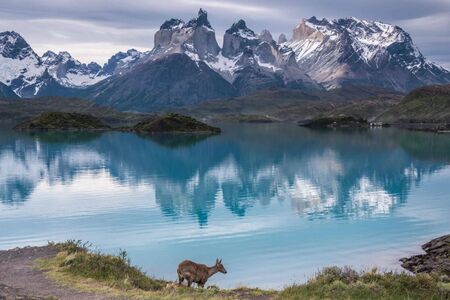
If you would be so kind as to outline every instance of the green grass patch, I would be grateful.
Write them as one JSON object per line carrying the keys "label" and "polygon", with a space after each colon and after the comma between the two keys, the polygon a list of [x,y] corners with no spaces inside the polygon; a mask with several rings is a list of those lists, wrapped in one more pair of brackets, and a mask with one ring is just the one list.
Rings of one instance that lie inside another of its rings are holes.
{"label": "green grass patch", "polygon": [[70,240],[70,241],[55,245],[64,254],[64,259],[60,264],[61,270],[67,273],[77,276],[94,279],[112,286],[122,289],[132,289],[134,288],[149,291],[161,290],[167,285],[166,281],[154,279],[148,276],[138,268],[131,265],[130,260],[128,259],[126,251],[122,251],[117,255],[111,255],[90,251],[90,244],[79,241]]}
{"label": "green grass patch", "polygon": [[440,282],[437,278],[426,274],[412,275],[404,273],[387,272],[381,273],[375,269],[368,272],[357,272],[350,268],[329,267],[324,269],[305,284],[299,285],[294,285],[283,290],[279,296],[282,299],[449,299],[450,293],[449,287]]}
{"label": "green grass patch", "polygon": [[264,300],[269,299],[400,299],[450,299],[450,284],[441,282],[438,276],[423,275],[411,275],[406,273],[386,272],[380,272],[376,269],[366,272],[358,272],[348,267],[341,268],[337,267],[325,268],[305,284],[296,284],[288,287],[281,291],[254,289],[243,287],[230,290],[223,289],[213,286],[205,289],[180,287],[174,282],[156,279],[148,276],[137,267],[132,266],[125,252],[121,251],[118,255],[110,255],[91,250],[91,244],[72,240],[63,243],[50,245],[57,248],[59,252],[55,257],[39,260],[37,264],[38,268],[46,271],[47,276],[53,280],[80,290],[102,294],[106,294],[112,297],[131,299],[247,299],[253,300],[258,299]]}
{"label": "green grass patch", "polygon": [[119,255],[110,255],[91,250],[91,244],[73,240],[62,243],[49,243],[49,245],[56,248],[59,252],[56,256],[35,261],[37,268],[44,271],[48,277],[54,281],[82,291],[108,295],[113,298],[128,299],[178,299],[183,300],[192,299],[272,299],[278,292],[257,289],[241,288],[230,290],[220,289],[214,285],[205,289],[180,287],[174,282],[156,279],[148,276],[137,267],[132,266],[125,251],[120,251]]}
{"label": "green grass patch", "polygon": [[221,132],[220,128],[210,126],[191,117],[178,114],[172,113],[166,115],[140,122],[133,127],[134,131],[142,133],[166,133],[175,132],[173,133],[190,132],[194,133],[197,132],[212,133],[217,134]]}

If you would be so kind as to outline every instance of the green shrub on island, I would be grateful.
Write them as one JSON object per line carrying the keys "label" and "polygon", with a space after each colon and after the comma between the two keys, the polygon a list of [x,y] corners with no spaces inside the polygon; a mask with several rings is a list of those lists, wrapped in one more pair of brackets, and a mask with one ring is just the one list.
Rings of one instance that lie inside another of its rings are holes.
{"label": "green shrub on island", "polygon": [[133,131],[144,133],[207,133],[216,134],[221,132],[220,128],[210,126],[191,117],[183,115],[177,114],[170,114],[158,117],[143,121],[139,123],[133,127]]}
{"label": "green shrub on island", "polygon": [[110,129],[110,126],[106,125],[99,119],[91,115],[71,112],[46,112],[28,121],[22,123],[16,126],[15,129],[20,130],[106,130]]}
{"label": "green shrub on island", "polygon": [[323,117],[315,119],[305,123],[299,124],[302,126],[314,128],[341,128],[345,127],[352,128],[367,128],[370,124],[365,120],[361,118],[355,118],[351,116],[339,116],[335,117]]}

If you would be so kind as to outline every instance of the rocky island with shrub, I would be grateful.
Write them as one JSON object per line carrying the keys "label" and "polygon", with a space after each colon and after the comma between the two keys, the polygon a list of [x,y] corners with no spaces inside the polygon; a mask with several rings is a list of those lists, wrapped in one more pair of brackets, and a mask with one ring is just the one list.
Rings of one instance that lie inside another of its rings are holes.
{"label": "rocky island with shrub", "polygon": [[78,131],[109,130],[112,128],[103,122],[98,118],[91,115],[71,112],[45,112],[36,117],[15,126],[15,130],[32,130],[55,131]]}
{"label": "rocky island with shrub", "polygon": [[208,125],[193,118],[188,116],[173,113],[153,118],[140,122],[130,129],[133,131],[139,133],[196,133],[217,134],[221,132],[220,128],[215,127]]}
{"label": "rocky island with shrub", "polygon": [[178,114],[168,114],[160,116],[149,117],[133,126],[129,127],[123,127],[115,128],[107,124],[100,119],[92,115],[72,112],[44,112],[38,116],[19,124],[14,127],[16,130],[31,131],[105,131],[110,130],[127,131],[142,134],[165,133],[184,133],[207,134],[217,134],[221,132],[220,128],[210,126],[191,117]]}
{"label": "rocky island with shrub", "polygon": [[365,119],[352,117],[353,116],[339,116],[335,117],[321,117],[314,119],[310,121],[299,124],[301,126],[312,128],[367,128],[371,125]]}

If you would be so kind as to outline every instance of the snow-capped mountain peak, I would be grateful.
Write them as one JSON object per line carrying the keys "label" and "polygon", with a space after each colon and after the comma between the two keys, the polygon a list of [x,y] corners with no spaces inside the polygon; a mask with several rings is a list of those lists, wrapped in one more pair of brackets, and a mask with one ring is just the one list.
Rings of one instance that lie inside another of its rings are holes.
{"label": "snow-capped mountain peak", "polygon": [[115,54],[104,64],[99,73],[99,75],[104,76],[110,76],[116,74],[121,74],[127,71],[135,65],[139,60],[145,56],[145,54],[135,49],[130,49],[125,52],[119,52]]}
{"label": "snow-capped mountain peak", "polygon": [[237,36],[241,37],[245,39],[250,39],[254,40],[258,38],[254,31],[248,28],[245,21],[241,19],[239,21],[233,24],[232,25],[227,31],[226,29],[226,34],[234,35]]}
{"label": "snow-capped mountain peak", "polygon": [[[0,82],[6,84],[17,94],[23,97],[31,97],[42,93],[42,88],[49,88],[60,91],[65,87],[85,87],[105,78],[105,76],[98,76],[100,69],[98,65],[94,63],[87,65],[80,62],[72,57],[69,52],[63,51],[59,52],[58,54],[52,51],[46,51],[41,58],[35,53],[31,47],[20,34],[13,31],[0,32]],[[47,77],[52,76],[53,82]],[[58,84],[62,86],[57,87]]]}
{"label": "snow-capped mountain peak", "polygon": [[297,62],[312,78],[329,88],[336,88],[348,83],[374,85],[402,91],[406,91],[429,82],[448,82],[450,78],[448,72],[437,74],[438,67],[427,62],[413,42],[409,34],[399,27],[382,22],[362,20],[354,17],[332,20],[324,19],[320,20],[314,17],[308,19],[304,19],[294,28],[292,40],[283,44],[294,50]]}
{"label": "snow-capped mountain peak", "polygon": [[20,92],[25,85],[33,84],[36,80],[43,72],[40,59],[27,42],[17,33],[13,31],[0,32],[0,81],[11,88],[16,94],[21,95]]}
{"label": "snow-capped mountain peak", "polygon": [[269,30],[265,29],[259,34],[259,37],[260,39],[269,43],[271,43],[275,42],[272,35]]}
{"label": "snow-capped mountain peak", "polygon": [[6,58],[15,59],[23,59],[31,56],[34,58],[38,57],[36,53],[32,49],[30,46],[21,35],[14,31],[6,31],[0,33],[0,55]]}
{"label": "snow-capped mountain peak", "polygon": [[171,19],[165,22],[161,25],[160,30],[155,33],[154,42],[155,47],[150,54],[153,60],[174,53],[183,53],[188,55],[192,59],[196,61],[203,60],[209,60],[218,55],[220,48],[217,43],[214,30],[209,22],[207,13],[204,9],[200,9],[197,17],[192,19],[186,23],[179,19]]}
{"label": "snow-capped mountain peak", "polygon": [[186,28],[194,28],[202,26],[206,27],[210,29],[213,29],[208,19],[208,15],[207,11],[201,8],[200,7],[197,17],[192,19],[186,24],[185,25]]}
{"label": "snow-capped mountain peak", "polygon": [[232,26],[228,29],[226,31],[224,35],[222,53],[226,57],[234,57],[239,54],[240,54],[247,48],[251,48],[257,46],[261,41],[255,33],[254,31],[248,28],[245,21],[241,19],[237,22],[232,24]]}
{"label": "snow-capped mountain peak", "polygon": [[46,51],[41,57],[43,61],[52,61],[56,60],[56,59],[58,55],[54,52],[50,50]]}
{"label": "snow-capped mountain peak", "polygon": [[180,29],[185,25],[185,23],[184,21],[180,19],[176,19],[172,18],[172,19],[166,21],[160,26],[160,30],[172,30],[177,28]]}
{"label": "snow-capped mountain peak", "polygon": [[66,51],[57,52],[46,51],[41,58],[36,54],[28,43],[15,31],[0,32],[0,82],[22,97],[29,97],[54,93],[62,93],[73,88],[85,88],[111,76],[123,76],[140,66],[166,58],[172,54],[184,54],[175,56],[168,61],[180,59],[186,62],[186,54],[193,62],[199,72],[211,69],[227,80],[237,94],[244,94],[255,90],[273,87],[294,88],[321,88],[316,82],[329,89],[341,87],[347,84],[356,85],[369,85],[402,91],[407,91],[422,85],[450,82],[450,72],[426,60],[414,44],[410,35],[401,28],[397,26],[377,21],[370,21],[353,17],[332,20],[313,17],[301,21],[293,30],[292,38],[289,39],[282,33],[276,42],[269,30],[263,30],[259,35],[249,28],[244,20],[238,20],[225,31],[222,48],[218,45],[213,27],[208,19],[208,13],[200,8],[197,16],[186,22],[180,19],[170,19],[164,22],[154,36],[154,48],[147,52],[141,52],[134,49],[114,54],[102,67],[94,62],[86,64],[79,61]]}
{"label": "snow-capped mountain peak", "polygon": [[42,65],[49,73],[53,77],[62,85],[68,87],[84,87],[95,83],[105,78],[105,76],[98,76],[99,70],[95,64],[89,66],[73,58],[71,54],[66,51],[62,51],[57,54],[51,51],[46,51],[42,57]]}

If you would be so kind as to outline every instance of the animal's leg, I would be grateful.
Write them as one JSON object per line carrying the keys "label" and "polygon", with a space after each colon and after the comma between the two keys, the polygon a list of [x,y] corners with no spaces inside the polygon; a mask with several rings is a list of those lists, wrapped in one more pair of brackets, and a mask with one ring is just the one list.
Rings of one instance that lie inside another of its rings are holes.
{"label": "animal's leg", "polygon": [[178,277],[179,281],[179,285],[181,286],[184,280],[184,279],[179,273]]}
{"label": "animal's leg", "polygon": [[187,279],[188,283],[188,285],[186,286],[191,287],[192,281],[189,279]]}

